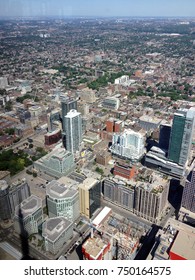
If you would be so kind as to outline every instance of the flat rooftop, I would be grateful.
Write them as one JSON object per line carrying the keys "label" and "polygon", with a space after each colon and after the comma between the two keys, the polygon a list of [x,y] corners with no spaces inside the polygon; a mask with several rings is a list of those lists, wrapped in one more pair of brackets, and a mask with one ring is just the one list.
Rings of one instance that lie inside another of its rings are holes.
{"label": "flat rooftop", "polygon": [[42,202],[41,198],[38,197],[34,195],[31,195],[31,196],[24,200],[21,204],[16,207],[15,213],[18,215],[19,211],[19,209],[21,209],[23,217],[24,218],[32,214],[38,210],[38,209],[42,207]]}
{"label": "flat rooftop", "polygon": [[102,253],[103,249],[107,247],[108,243],[107,243],[102,239],[98,237],[95,237],[91,238],[87,239],[87,240],[83,245],[82,247],[84,248],[86,253],[87,253],[92,257],[95,259],[97,259],[100,254]]}
{"label": "flat rooftop", "polygon": [[71,226],[72,222],[69,221],[63,217],[54,217],[56,218],[51,218],[45,221],[43,225],[43,231],[42,233],[43,237],[53,242],[65,231]]}
{"label": "flat rooftop", "polygon": [[175,240],[171,249],[171,253],[172,252],[188,260],[195,260],[195,231],[190,233],[183,230],[179,230]]}
{"label": "flat rooftop", "polygon": [[77,192],[77,190],[70,188],[72,187],[67,185],[67,186],[62,183],[62,184],[59,182],[55,180],[53,180],[47,185],[46,192],[49,197],[57,198],[56,199],[71,197],[74,196]]}
{"label": "flat rooftop", "polygon": [[98,180],[97,180],[93,178],[87,178],[82,182],[84,183],[79,184],[79,188],[81,188],[85,190],[89,190],[90,189],[97,183],[98,183]]}

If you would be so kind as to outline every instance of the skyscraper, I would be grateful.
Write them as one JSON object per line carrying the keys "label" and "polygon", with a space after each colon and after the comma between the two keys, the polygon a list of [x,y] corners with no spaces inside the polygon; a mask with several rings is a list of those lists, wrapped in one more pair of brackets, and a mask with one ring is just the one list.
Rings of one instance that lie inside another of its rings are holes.
{"label": "skyscraper", "polygon": [[62,216],[66,218],[68,220],[74,222],[79,216],[79,198],[78,187],[73,185],[66,185],[59,182],[55,180],[52,180],[47,186],[46,193],[48,209],[49,217],[53,218],[54,217]]}
{"label": "skyscraper", "polygon": [[5,180],[1,180],[0,183],[0,220],[4,220],[12,218],[11,217],[11,210],[9,200],[9,187],[6,181]]}
{"label": "skyscraper", "polygon": [[194,128],[195,112],[195,108],[190,108],[189,110],[185,109],[181,110],[174,114],[173,124],[172,126],[169,145],[168,158],[169,160],[174,162],[180,165],[185,166],[185,165],[189,158],[192,139]]}
{"label": "skyscraper", "polygon": [[195,169],[193,169],[188,176],[186,180],[185,186],[183,192],[181,206],[182,206],[188,210],[195,213]]}
{"label": "skyscraper", "polygon": [[65,127],[65,117],[68,113],[69,111],[73,109],[77,110],[77,100],[76,100],[72,98],[70,98],[66,96],[62,97],[61,96],[61,100],[62,116],[62,126],[64,134],[66,130]]}
{"label": "skyscraper", "polygon": [[74,153],[79,150],[80,145],[82,141],[82,124],[81,113],[80,113],[73,109],[74,110],[70,110],[70,111],[65,117],[65,125],[66,143],[66,149],[72,153]]}
{"label": "skyscraper", "polygon": [[79,193],[80,214],[88,218],[91,218],[95,211],[100,207],[101,189],[101,182],[93,178],[86,178],[82,183],[78,185]]}

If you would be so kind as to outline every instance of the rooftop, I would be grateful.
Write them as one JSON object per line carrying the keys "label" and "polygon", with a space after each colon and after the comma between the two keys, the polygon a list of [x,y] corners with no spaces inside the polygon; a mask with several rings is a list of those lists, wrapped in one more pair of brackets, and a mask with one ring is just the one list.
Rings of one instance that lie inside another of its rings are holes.
{"label": "rooftop", "polygon": [[91,238],[87,239],[87,240],[83,245],[82,247],[85,249],[86,253],[90,255],[90,256],[94,258],[92,259],[97,259],[99,256],[107,246],[108,244],[107,242],[102,239],[98,237],[95,237]]}
{"label": "rooftop", "polygon": [[44,238],[48,239],[53,242],[65,231],[69,228],[72,223],[63,217],[54,217],[56,218],[51,218],[45,221],[43,225],[43,232],[42,234]]}
{"label": "rooftop", "polygon": [[89,178],[91,177],[87,178],[82,182],[84,183],[79,184],[79,188],[81,188],[85,190],[89,190],[90,189],[97,183],[98,183],[98,180],[97,180],[93,178]]}
{"label": "rooftop", "polygon": [[176,254],[188,260],[194,260],[195,258],[195,230],[191,232],[187,232],[183,230],[179,230],[179,231],[174,242],[172,247],[171,248],[171,252]]}
{"label": "rooftop", "polygon": [[38,197],[34,195],[31,195],[31,196],[24,200],[21,204],[16,207],[15,212],[17,216],[18,214],[20,209],[21,209],[23,217],[24,218],[28,217],[27,216],[31,215],[36,212],[39,208],[42,208],[42,202],[41,198]]}
{"label": "rooftop", "polygon": [[62,183],[59,182],[55,180],[52,180],[47,186],[46,192],[49,197],[52,197],[57,199],[61,199],[70,197],[74,196],[77,192],[77,190],[71,188],[71,186],[66,186]]}

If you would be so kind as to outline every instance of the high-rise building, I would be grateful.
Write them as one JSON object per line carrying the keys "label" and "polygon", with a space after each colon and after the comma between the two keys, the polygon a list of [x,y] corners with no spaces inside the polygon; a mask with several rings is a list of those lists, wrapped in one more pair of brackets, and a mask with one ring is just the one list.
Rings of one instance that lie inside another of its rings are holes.
{"label": "high-rise building", "polygon": [[75,110],[74,109],[69,111],[65,117],[65,125],[66,143],[66,149],[72,153],[72,154],[79,150],[82,140],[82,125],[81,114]]}
{"label": "high-rise building", "polygon": [[46,192],[48,211],[49,217],[51,218],[59,216],[63,216],[64,217],[68,220],[74,222],[79,216],[80,215],[79,210],[79,198],[78,187],[74,185],[73,186],[69,185],[65,185],[55,180],[52,180],[47,186]]}
{"label": "high-rise building", "polygon": [[118,205],[131,211],[133,211],[134,207],[134,199],[135,187],[135,183],[134,181],[130,182],[124,179],[114,178],[109,178],[111,179],[106,178],[103,183],[103,190],[104,198]]}
{"label": "high-rise building", "polygon": [[28,198],[31,194],[30,192],[30,188],[26,180],[27,179],[22,179],[21,181],[17,181],[11,184],[9,190],[9,196],[11,212],[12,217],[15,213],[15,210],[16,206],[17,206],[23,201]]}
{"label": "high-rise building", "polygon": [[169,145],[168,158],[169,160],[180,165],[185,166],[187,161],[189,160],[190,154],[190,150],[192,142],[192,138],[194,130],[195,116],[195,108],[190,108],[189,110],[185,109],[181,110],[174,114],[173,124],[172,126]]}
{"label": "high-rise building", "polygon": [[15,230],[20,234],[22,233],[21,230],[21,226],[24,230],[28,235],[29,236],[34,233],[38,233],[38,227],[42,224],[43,220],[42,199],[34,195],[31,195],[31,196],[24,200],[21,204],[17,206],[15,210],[14,223]]}
{"label": "high-rise building", "polygon": [[61,100],[62,116],[62,123],[63,131],[65,134],[66,128],[65,117],[68,113],[69,111],[73,109],[77,110],[77,100],[76,100],[72,98],[70,98],[66,96],[62,97],[61,96]]}
{"label": "high-rise building", "polygon": [[93,178],[87,178],[82,182],[84,183],[79,184],[78,189],[79,187],[79,198],[80,210],[80,214],[83,215],[88,218],[91,218],[95,211],[100,207],[101,189],[101,182]]}
{"label": "high-rise building", "polygon": [[51,252],[52,254],[56,254],[63,246],[73,235],[73,223],[63,217],[56,217],[54,218],[50,218],[46,220],[43,224],[42,229],[42,235],[44,240],[45,250]]}
{"label": "high-rise building", "polygon": [[11,210],[9,200],[9,187],[6,181],[5,180],[1,180],[0,183],[0,220],[4,220],[12,218],[11,217]]}
{"label": "high-rise building", "polygon": [[110,147],[110,151],[114,154],[119,156],[120,157],[129,159],[132,161],[137,161],[144,155],[145,151],[145,137],[143,133],[138,132],[134,132],[134,131],[130,129],[126,129],[123,133],[119,134],[114,134],[112,140],[112,146]]}
{"label": "high-rise building", "polygon": [[149,221],[154,223],[158,223],[162,212],[165,208],[167,204],[168,199],[169,185],[169,181],[161,176],[156,174],[153,174],[149,180],[149,182],[137,182],[135,189],[135,204],[134,213],[139,216]]}
{"label": "high-rise building", "polygon": [[195,213],[195,169],[193,169],[189,174],[186,180],[186,181],[183,192],[181,206],[182,206],[188,210]]}
{"label": "high-rise building", "polygon": [[15,209],[23,200],[27,199],[30,195],[30,190],[29,186],[26,181],[26,179],[22,179],[21,181],[17,181],[8,186],[7,182],[3,180],[0,181],[0,221],[1,219],[3,220],[13,218],[13,217],[15,213]]}

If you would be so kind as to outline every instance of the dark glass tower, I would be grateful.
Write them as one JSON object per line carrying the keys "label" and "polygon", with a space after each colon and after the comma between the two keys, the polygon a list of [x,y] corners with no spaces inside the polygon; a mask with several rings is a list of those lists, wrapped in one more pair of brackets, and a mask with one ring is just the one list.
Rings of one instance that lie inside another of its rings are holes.
{"label": "dark glass tower", "polygon": [[73,109],[77,110],[77,100],[67,97],[63,97],[61,100],[62,116],[62,126],[64,134],[65,132],[65,117],[69,111]]}
{"label": "dark glass tower", "polygon": [[101,191],[101,182],[97,182],[90,190],[89,188],[89,207],[90,217],[92,216],[95,211],[99,208],[100,208]]}
{"label": "dark glass tower", "polygon": [[187,178],[184,189],[182,197],[182,200],[181,205],[188,210],[195,213],[195,169],[192,171],[191,171]]}

